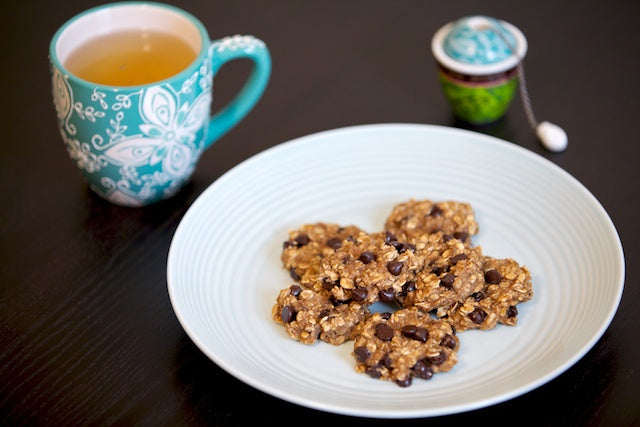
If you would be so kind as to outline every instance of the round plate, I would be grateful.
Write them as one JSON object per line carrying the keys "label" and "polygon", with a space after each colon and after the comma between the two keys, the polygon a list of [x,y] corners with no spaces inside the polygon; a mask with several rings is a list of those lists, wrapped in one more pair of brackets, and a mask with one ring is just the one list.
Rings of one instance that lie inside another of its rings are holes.
{"label": "round plate", "polygon": [[[573,177],[549,161],[518,146],[484,135],[457,129],[429,125],[381,124],[350,127],[318,133],[275,146],[239,164],[211,185],[191,206],[177,229],[169,251],[167,275],[169,293],[175,313],[190,338],[210,359],[243,382],[281,399],[324,411],[368,417],[422,417],[455,413],[491,405],[525,393],[553,379],[581,358],[596,342],[612,320],[620,301],[624,279],[624,259],[620,240],[609,216],[590,192]],[[281,266],[280,255],[287,231],[315,221],[355,224],[371,232],[381,230],[393,206],[411,198],[466,201],[473,205],[480,230],[473,240],[487,256],[510,257],[527,266],[532,274],[534,298],[519,306],[519,325],[512,327],[501,325],[490,331],[461,332],[457,365],[448,373],[437,374],[429,381],[417,380],[407,389],[354,372],[351,343],[335,346],[321,342],[307,346],[289,338],[283,327],[272,320],[270,312],[279,291],[291,283],[291,279]]]}

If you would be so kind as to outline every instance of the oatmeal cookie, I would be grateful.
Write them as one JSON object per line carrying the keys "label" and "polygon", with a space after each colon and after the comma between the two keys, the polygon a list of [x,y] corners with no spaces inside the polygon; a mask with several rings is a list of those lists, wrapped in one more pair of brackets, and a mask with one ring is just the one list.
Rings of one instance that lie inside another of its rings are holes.
{"label": "oatmeal cookie", "polygon": [[367,305],[378,301],[393,302],[396,294],[402,290],[402,285],[413,279],[416,272],[422,263],[415,253],[416,247],[407,243],[396,241],[390,233],[382,232],[368,234],[363,232],[351,240],[345,240],[342,246],[324,257],[321,262],[322,272],[315,285],[316,289],[320,288],[329,291],[337,301],[353,301]]}
{"label": "oatmeal cookie", "polygon": [[520,266],[514,259],[497,259],[489,257],[483,257],[483,285],[481,289],[447,308],[439,308],[436,313],[438,317],[445,317],[457,330],[462,331],[470,329],[492,329],[499,323],[514,326],[517,322],[517,304],[524,302],[532,298],[533,294],[530,272],[525,266]]}
{"label": "oatmeal cookie", "polygon": [[295,281],[299,282],[308,287],[310,282],[321,270],[320,261],[326,255],[333,252],[342,245],[343,241],[358,235],[362,231],[356,226],[351,225],[343,227],[337,224],[320,222],[312,224],[306,224],[295,230],[289,232],[289,238],[283,244],[281,259],[284,267]]}
{"label": "oatmeal cookie", "polygon": [[339,345],[349,340],[353,340],[357,325],[363,321],[369,313],[368,306],[357,303],[351,302],[346,304],[340,304],[336,306],[322,317],[320,321],[321,332],[319,338],[323,341],[335,345]]}
{"label": "oatmeal cookie", "polygon": [[459,342],[449,322],[433,319],[427,314],[413,308],[399,310],[393,313],[374,313],[358,326],[354,346],[353,355],[356,361],[355,370],[360,373],[365,373],[374,378],[393,381],[401,387],[410,386],[414,377],[430,379],[434,373],[448,371],[456,364]]}
{"label": "oatmeal cookie", "polygon": [[397,300],[403,307],[416,307],[426,312],[442,307],[448,307],[457,302],[462,301],[473,293],[481,290],[484,285],[483,259],[481,247],[473,247],[457,239],[450,239],[440,233],[429,235],[430,243],[421,251],[425,252],[422,257],[425,261],[423,268],[417,273],[414,280],[404,285],[401,292],[395,296]]}
{"label": "oatmeal cookie", "polygon": [[293,284],[279,292],[276,303],[272,308],[272,317],[275,322],[284,325],[288,335],[293,339],[306,344],[312,344],[319,339],[334,345],[338,345],[353,338],[353,332],[357,324],[361,322],[369,312],[366,306],[356,303],[334,305],[331,301],[333,300],[328,292],[317,292],[311,289],[305,289],[297,284]]}
{"label": "oatmeal cookie", "polygon": [[394,207],[385,224],[385,229],[403,239],[408,240],[414,237],[439,231],[466,242],[470,241],[472,235],[478,234],[478,227],[471,204],[454,201],[433,202],[429,200],[419,200],[411,199]]}

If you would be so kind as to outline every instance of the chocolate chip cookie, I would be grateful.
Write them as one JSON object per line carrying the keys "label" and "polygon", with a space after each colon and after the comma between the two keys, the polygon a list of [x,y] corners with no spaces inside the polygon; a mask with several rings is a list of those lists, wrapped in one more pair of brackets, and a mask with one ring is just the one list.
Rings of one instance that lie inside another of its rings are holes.
{"label": "chocolate chip cookie", "polygon": [[441,307],[448,307],[457,302],[466,299],[470,294],[480,291],[484,285],[483,258],[480,247],[473,247],[460,240],[446,238],[441,232],[431,235],[430,245],[422,250],[425,263],[422,268],[415,276],[413,281],[404,285],[401,293],[395,297],[403,307],[416,307],[426,312]]}
{"label": "chocolate chip cookie", "polygon": [[490,257],[483,257],[483,277],[481,289],[472,293],[467,297],[445,308],[438,309],[436,313],[438,317],[446,318],[459,332],[469,329],[492,329],[499,323],[514,326],[517,322],[517,305],[532,298],[533,292],[531,278],[529,270],[512,259],[497,259]]}
{"label": "chocolate chip cookie", "polygon": [[435,373],[448,371],[456,364],[459,341],[449,323],[442,320],[436,320],[416,308],[398,310],[393,313],[374,313],[358,326],[352,354],[356,361],[356,371],[377,379],[394,381],[401,387],[411,386],[413,378],[430,379]]}
{"label": "chocolate chip cookie", "polygon": [[338,345],[353,338],[353,333],[356,325],[362,321],[369,312],[367,306],[355,303],[333,305],[329,292],[317,292],[311,289],[306,289],[297,284],[293,284],[280,291],[275,304],[272,308],[272,317],[275,322],[284,325],[287,334],[293,339],[306,344],[312,344],[319,339],[334,345]]}
{"label": "chocolate chip cookie", "polygon": [[395,205],[385,224],[385,229],[399,237],[406,240],[423,235],[434,233],[439,231],[466,242],[470,242],[471,236],[478,233],[478,225],[475,219],[474,212],[470,204],[456,201],[450,201],[434,202],[430,200],[418,200],[412,199],[406,202]]}
{"label": "chocolate chip cookie", "polygon": [[289,238],[283,244],[281,259],[284,267],[295,281],[300,282],[307,287],[321,270],[320,262],[323,257],[333,252],[342,245],[343,241],[358,235],[362,230],[354,225],[342,226],[337,224],[320,222],[311,224],[305,224],[298,229],[289,231]]}
{"label": "chocolate chip cookie", "polygon": [[382,232],[368,234],[363,232],[352,239],[345,240],[341,247],[325,256],[321,261],[322,271],[315,286],[329,291],[337,301],[353,301],[367,305],[380,301],[391,302],[395,299],[395,295],[402,290],[403,284],[413,279],[422,262],[415,254],[415,246],[396,240],[390,233]]}

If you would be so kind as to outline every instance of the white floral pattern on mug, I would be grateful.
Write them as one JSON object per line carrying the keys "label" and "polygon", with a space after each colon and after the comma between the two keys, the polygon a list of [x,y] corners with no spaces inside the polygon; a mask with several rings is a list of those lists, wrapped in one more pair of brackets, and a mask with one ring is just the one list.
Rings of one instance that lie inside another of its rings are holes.
{"label": "white floral pattern on mug", "polygon": [[140,114],[146,122],[138,126],[143,135],[127,137],[117,142],[104,151],[104,155],[111,163],[131,166],[154,165],[162,161],[164,172],[175,177],[179,177],[184,174],[198,152],[196,145],[196,132],[201,129],[209,114],[209,107],[211,100],[209,93],[202,92],[192,106],[187,103],[179,106],[177,97],[164,87],[151,87],[142,94],[140,104]]}
{"label": "white floral pattern on mug", "polygon": [[[53,97],[62,136],[71,157],[85,174],[92,174],[107,168],[114,169],[109,178],[101,178],[91,182],[92,189],[114,203],[132,205],[143,205],[149,199],[156,198],[159,191],[165,196],[171,196],[191,174],[202,151],[210,113],[212,72],[210,66],[203,66],[180,85],[178,91],[170,84],[152,86],[129,92],[123,91],[113,96],[97,87],[92,88],[90,99],[93,105],[86,105],[74,100],[74,95],[66,77],[55,67],[52,72]],[[82,136],[78,135],[78,121],[104,122],[104,133],[95,133]]]}

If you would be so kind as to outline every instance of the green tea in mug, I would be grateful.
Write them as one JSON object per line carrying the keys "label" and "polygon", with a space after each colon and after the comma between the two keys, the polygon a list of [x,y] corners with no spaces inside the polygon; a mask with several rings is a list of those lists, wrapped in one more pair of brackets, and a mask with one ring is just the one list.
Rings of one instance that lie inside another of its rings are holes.
{"label": "green tea in mug", "polygon": [[116,33],[97,37],[76,48],[69,56],[64,65],[70,72],[84,80],[103,85],[116,86],[130,86],[147,84],[163,80],[177,74],[186,68],[195,60],[197,53],[188,43],[175,35],[154,31],[123,31]]}

